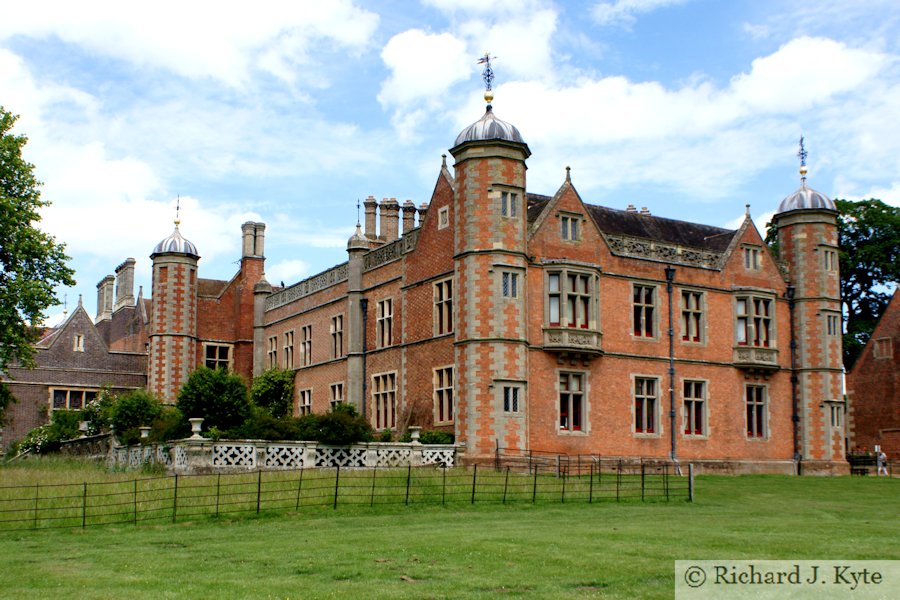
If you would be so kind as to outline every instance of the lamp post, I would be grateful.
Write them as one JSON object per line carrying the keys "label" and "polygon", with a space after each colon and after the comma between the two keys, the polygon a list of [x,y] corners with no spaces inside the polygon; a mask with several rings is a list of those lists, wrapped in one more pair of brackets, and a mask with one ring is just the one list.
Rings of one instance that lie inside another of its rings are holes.
{"label": "lamp post", "polygon": [[670,265],[665,268],[666,283],[666,287],[668,298],[668,326],[669,348],[669,389],[670,409],[669,413],[670,421],[671,453],[672,462],[676,461],[676,441],[675,426],[676,420],[675,397],[675,376],[674,353],[673,301],[673,283],[676,269]]}

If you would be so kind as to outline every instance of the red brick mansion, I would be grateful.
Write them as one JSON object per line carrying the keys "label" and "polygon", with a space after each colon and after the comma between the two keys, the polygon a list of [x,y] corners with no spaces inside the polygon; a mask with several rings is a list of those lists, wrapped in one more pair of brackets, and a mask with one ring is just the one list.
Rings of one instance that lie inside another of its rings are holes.
{"label": "red brick mansion", "polygon": [[169,403],[190,372],[201,364],[228,366],[248,378],[276,365],[296,372],[295,413],[323,412],[336,402],[349,402],[363,412],[375,428],[402,431],[411,425],[452,431],[470,459],[491,458],[497,448],[611,456],[669,458],[743,470],[793,472],[798,458],[807,472],[845,469],[836,210],[833,201],[805,185],[783,200],[774,219],[782,261],[775,260],[749,215],[738,230],[658,218],[645,210],[619,210],[584,203],[568,170],[553,196],[533,194],[526,184],[526,163],[531,151],[516,128],[496,117],[489,104],[484,115],[460,133],[450,150],[454,165],[442,164],[428,205],[366,199],[365,222],[347,242],[348,261],[293,285],[274,290],[264,278],[264,224],[244,224],[241,269],[230,282],[199,278],[199,251],[176,230],[153,250],[152,307],[146,316],[147,386]]}

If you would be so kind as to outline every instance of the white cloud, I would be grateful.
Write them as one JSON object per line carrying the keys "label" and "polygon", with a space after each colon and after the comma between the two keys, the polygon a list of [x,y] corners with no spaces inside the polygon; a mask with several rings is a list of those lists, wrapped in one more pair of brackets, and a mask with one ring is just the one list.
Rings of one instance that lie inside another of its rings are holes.
{"label": "white cloud", "polygon": [[465,13],[483,16],[505,16],[511,14],[517,14],[530,13],[545,7],[549,3],[545,0],[495,0],[488,2],[481,0],[423,0],[423,4],[433,7],[447,14]]}
{"label": "white cloud", "polygon": [[631,26],[636,20],[636,15],[651,12],[658,9],[684,3],[687,0],[616,0],[612,2],[600,2],[594,5],[591,12],[593,18],[598,24],[606,26]]}
{"label": "white cloud", "polygon": [[260,68],[290,82],[316,54],[333,47],[343,50],[358,51],[366,45],[378,26],[378,16],[345,0],[285,3],[272,0],[259,0],[251,6],[240,2],[159,0],[151,5],[133,5],[111,0],[87,0],[83,2],[31,2],[18,5],[15,10],[4,11],[4,18],[0,22],[0,39],[20,35],[36,38],[55,37],[93,52],[143,66],[166,69],[190,78],[212,77],[236,86],[246,82],[252,70]]}
{"label": "white cloud", "polygon": [[465,43],[450,33],[433,34],[417,29],[412,29],[393,36],[385,46],[381,55],[384,62],[391,72],[390,76],[383,84],[377,100],[384,106],[404,106],[415,102],[436,100],[449,89],[451,85],[471,76],[472,57],[467,55]]}
{"label": "white cloud", "polygon": [[289,259],[267,264],[266,269],[266,278],[272,285],[279,286],[283,283],[288,286],[293,284],[305,278],[309,273],[310,267],[305,261],[298,259]]}

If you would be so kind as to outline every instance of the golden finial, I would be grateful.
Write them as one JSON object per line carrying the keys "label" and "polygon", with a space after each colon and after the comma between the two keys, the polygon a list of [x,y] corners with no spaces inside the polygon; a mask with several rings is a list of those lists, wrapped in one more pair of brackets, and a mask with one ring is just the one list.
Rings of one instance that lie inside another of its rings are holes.
{"label": "golden finial", "polygon": [[485,90],[484,97],[486,102],[490,105],[494,97],[492,90],[492,84],[494,77],[494,73],[491,64],[491,60],[498,58],[494,56],[492,57],[487,51],[476,63],[485,65],[482,75],[483,80],[485,84]]}

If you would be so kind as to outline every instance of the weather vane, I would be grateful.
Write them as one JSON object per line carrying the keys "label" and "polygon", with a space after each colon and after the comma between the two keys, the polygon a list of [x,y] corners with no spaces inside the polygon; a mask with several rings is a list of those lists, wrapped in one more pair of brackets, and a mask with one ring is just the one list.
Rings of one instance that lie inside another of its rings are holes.
{"label": "weather vane", "polygon": [[808,153],[807,152],[804,145],[804,138],[802,134],[799,143],[799,150],[797,154],[801,161],[800,171],[801,177],[801,181],[805,183],[807,171],[806,161]]}
{"label": "weather vane", "polygon": [[491,56],[487,51],[477,62],[477,64],[485,64],[482,74],[482,78],[485,84],[485,100],[489,103],[493,100],[492,85],[494,78],[494,73],[491,64],[491,60],[498,58],[495,56]]}
{"label": "weather vane", "polygon": [[175,222],[176,228],[180,223],[180,193],[177,197],[176,204],[176,217]]}

